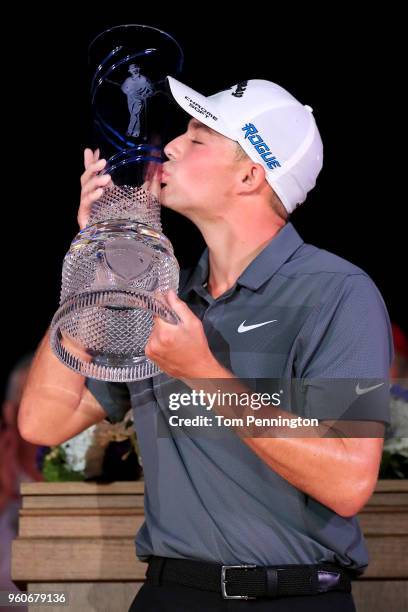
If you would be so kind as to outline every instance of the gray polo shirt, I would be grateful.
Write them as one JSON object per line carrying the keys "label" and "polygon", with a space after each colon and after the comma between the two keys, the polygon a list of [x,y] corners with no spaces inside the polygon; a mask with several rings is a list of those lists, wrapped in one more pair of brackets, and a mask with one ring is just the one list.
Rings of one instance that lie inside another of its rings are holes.
{"label": "gray polo shirt", "polygon": [[[121,421],[131,404],[143,463],[145,482],[145,521],[136,536],[136,554],[143,562],[151,555],[205,560],[225,564],[245,564],[272,565],[335,562],[361,573],[368,562],[367,550],[356,517],[344,518],[293,486],[269,467],[233,432],[222,438],[195,434],[189,429],[182,435],[169,425],[169,394],[180,387],[181,382],[163,373],[148,380],[125,384],[106,383],[88,379],[87,386],[103,406],[112,422]],[[336,379],[387,379],[393,352],[388,314],[379,291],[364,271],[329,252],[304,243],[292,225],[288,223],[249,265],[230,289],[215,300],[207,291],[208,253],[207,248],[195,268],[182,272],[179,295],[202,321],[211,350],[219,361],[241,379],[300,379],[304,382],[301,414],[326,419],[340,418],[389,421],[387,396],[378,400],[348,402],[346,410],[327,389],[325,381]],[[295,411],[291,405],[282,402],[281,409]]]}

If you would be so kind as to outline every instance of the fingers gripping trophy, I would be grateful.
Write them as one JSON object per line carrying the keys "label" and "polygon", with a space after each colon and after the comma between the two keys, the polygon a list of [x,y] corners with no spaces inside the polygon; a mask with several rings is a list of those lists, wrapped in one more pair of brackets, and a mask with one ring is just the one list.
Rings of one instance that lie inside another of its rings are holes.
{"label": "fingers gripping trophy", "polygon": [[[170,289],[178,290],[179,267],[170,242],[162,232],[159,196],[163,156],[162,147],[165,142],[170,101],[165,88],[165,77],[169,74],[180,74],[183,62],[183,53],[177,42],[169,35],[155,28],[138,25],[112,27],[95,38],[88,49],[91,72],[91,103],[93,117],[101,148],[110,153],[107,164],[100,163],[103,189],[99,198],[91,204],[89,215],[79,219],[82,228],[71,244],[63,263],[60,303],[51,323],[51,345],[54,352],[65,365],[85,376],[107,381],[129,382],[150,377],[160,373],[158,366],[146,357],[144,350],[153,326],[153,317],[157,315],[169,323],[178,324],[178,318],[161,297]],[[86,151],[86,167],[97,168],[97,154]]]}

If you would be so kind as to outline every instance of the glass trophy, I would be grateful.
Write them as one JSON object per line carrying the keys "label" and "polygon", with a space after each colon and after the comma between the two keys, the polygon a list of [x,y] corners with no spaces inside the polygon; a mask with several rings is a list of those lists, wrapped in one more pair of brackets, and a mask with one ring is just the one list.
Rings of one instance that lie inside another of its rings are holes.
{"label": "glass trophy", "polygon": [[169,309],[162,295],[170,289],[178,290],[179,267],[170,242],[163,233],[160,218],[160,183],[163,145],[167,140],[167,130],[172,104],[165,87],[165,76],[180,73],[183,62],[183,54],[177,42],[169,35],[155,28],[139,25],[115,26],[97,36],[90,46],[89,53],[91,72],[91,106],[96,130],[103,155],[108,151],[112,153],[104,170],[111,178],[101,198],[93,204],[87,227],[76,235],[64,259],[60,303],[51,323],[51,345],[54,352],[65,365],[85,376],[107,381],[127,382],[144,379],[161,373],[159,367],[146,357],[144,350],[156,315],[171,324],[178,324],[178,316]]}

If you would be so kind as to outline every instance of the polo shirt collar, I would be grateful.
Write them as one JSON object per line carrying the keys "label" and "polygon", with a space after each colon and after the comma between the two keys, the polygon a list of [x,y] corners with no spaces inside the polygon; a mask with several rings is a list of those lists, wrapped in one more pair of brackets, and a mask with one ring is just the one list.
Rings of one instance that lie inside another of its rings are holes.
{"label": "polo shirt collar", "polygon": [[270,241],[265,247],[246,268],[237,280],[239,284],[253,290],[257,290],[263,284],[273,276],[286,261],[290,259],[296,250],[303,245],[303,240],[289,221]]}
{"label": "polo shirt collar", "polygon": [[[247,267],[237,279],[237,283],[252,290],[256,290],[274,275],[285,262],[290,259],[296,250],[303,245],[303,240],[295,229],[292,223],[288,222],[270,241]],[[208,280],[208,246],[203,252],[190,279],[184,288],[183,292],[187,293],[192,290],[202,289],[203,284]]]}

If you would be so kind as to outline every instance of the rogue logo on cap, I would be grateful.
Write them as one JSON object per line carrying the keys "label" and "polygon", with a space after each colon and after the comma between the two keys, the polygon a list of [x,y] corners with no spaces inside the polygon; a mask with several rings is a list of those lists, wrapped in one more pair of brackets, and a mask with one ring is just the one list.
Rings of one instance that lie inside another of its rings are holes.
{"label": "rogue logo on cap", "polygon": [[245,139],[249,138],[248,139],[265,162],[269,169],[273,169],[277,167],[281,167],[281,165],[277,159],[272,153],[268,145],[264,141],[254,124],[248,122],[242,129],[245,133]]}

